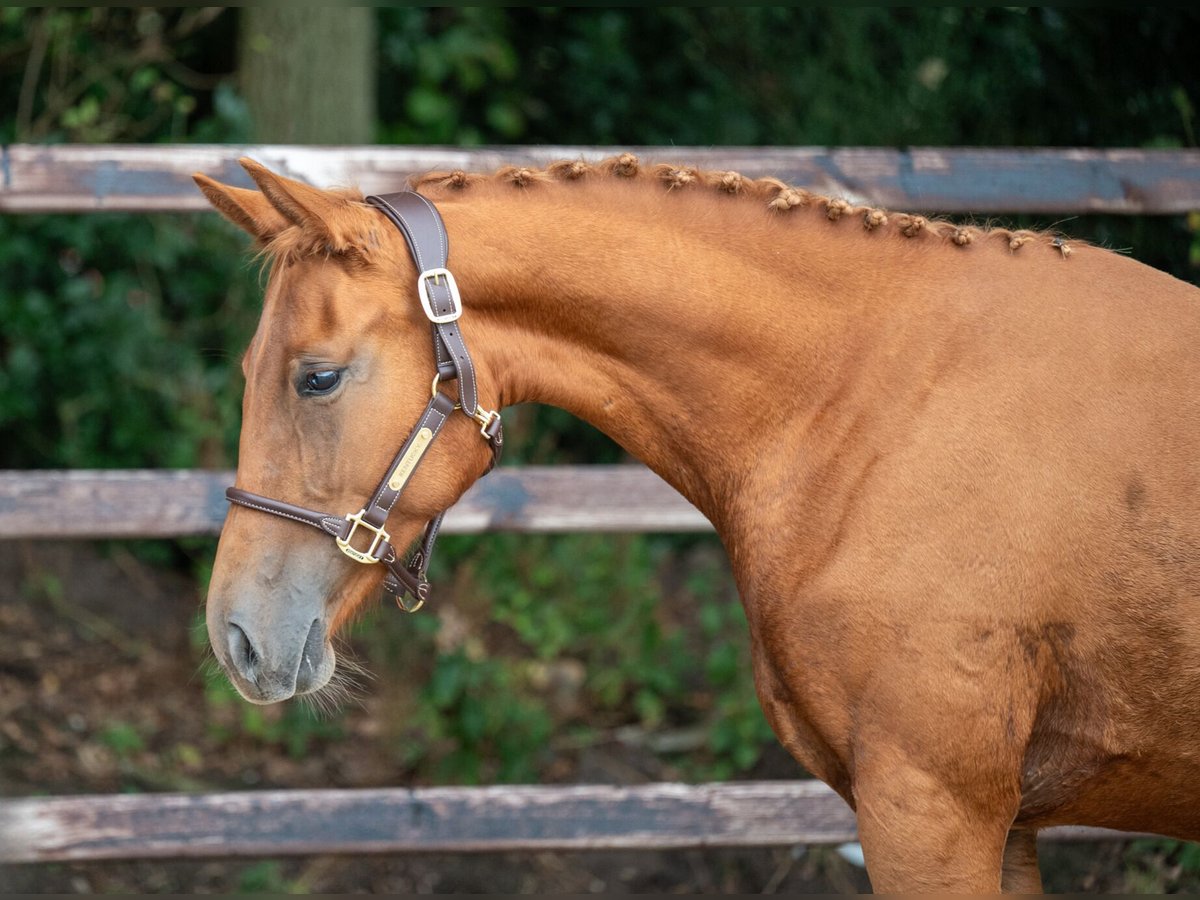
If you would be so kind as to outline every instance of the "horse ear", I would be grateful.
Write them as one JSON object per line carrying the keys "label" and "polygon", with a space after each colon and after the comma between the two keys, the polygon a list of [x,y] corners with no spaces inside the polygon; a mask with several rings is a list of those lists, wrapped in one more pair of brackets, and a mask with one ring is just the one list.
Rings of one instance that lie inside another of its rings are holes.
{"label": "horse ear", "polygon": [[338,196],[296,180],[277,175],[252,159],[242,157],[239,162],[259,187],[263,194],[279,213],[291,223],[318,233],[329,233],[331,223],[339,212],[344,212],[347,206],[346,201]]}
{"label": "horse ear", "polygon": [[287,227],[289,223],[260,191],[234,187],[220,183],[200,173],[195,173],[193,178],[199,188],[219,213],[264,244]]}

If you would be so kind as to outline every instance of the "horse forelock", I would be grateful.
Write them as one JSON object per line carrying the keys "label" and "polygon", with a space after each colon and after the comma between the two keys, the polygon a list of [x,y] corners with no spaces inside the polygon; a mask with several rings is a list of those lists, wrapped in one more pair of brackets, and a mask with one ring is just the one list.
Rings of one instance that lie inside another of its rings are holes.
{"label": "horse forelock", "polygon": [[364,266],[373,262],[383,244],[379,235],[380,222],[374,210],[365,203],[363,195],[360,190],[348,188],[328,191],[343,201],[333,213],[323,216],[319,223],[293,224],[273,236],[260,247],[259,258],[268,266],[273,268],[281,264],[289,264],[311,256],[339,257],[353,266]]}

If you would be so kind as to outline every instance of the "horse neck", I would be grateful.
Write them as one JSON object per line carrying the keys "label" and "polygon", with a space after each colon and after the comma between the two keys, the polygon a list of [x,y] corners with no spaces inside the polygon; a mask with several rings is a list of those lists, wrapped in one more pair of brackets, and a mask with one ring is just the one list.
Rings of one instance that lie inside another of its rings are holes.
{"label": "horse neck", "polygon": [[[814,429],[835,423],[834,402],[854,395],[846,384],[889,319],[872,299],[888,268],[882,248],[903,238],[864,237],[815,215],[775,214],[750,199],[668,193],[658,185],[606,184],[539,185],[524,191],[505,186],[436,198],[450,234],[451,258],[468,310],[462,324],[485,378],[502,405],[529,401],[559,406],[596,426],[675,486],[722,530],[750,479],[772,476],[767,461],[782,452],[797,462],[834,449],[820,444]],[[901,291],[888,287],[889,316],[899,312]]]}

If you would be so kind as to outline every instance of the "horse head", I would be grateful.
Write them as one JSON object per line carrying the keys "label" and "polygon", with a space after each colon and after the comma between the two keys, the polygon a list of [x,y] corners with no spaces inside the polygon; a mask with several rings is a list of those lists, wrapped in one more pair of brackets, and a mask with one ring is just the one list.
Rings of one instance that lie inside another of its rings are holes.
{"label": "horse head", "polygon": [[[377,530],[344,525],[375,489],[389,462],[429,405],[431,377],[437,369],[429,322],[413,294],[418,272],[402,238],[380,213],[355,192],[327,192],[275,174],[250,160],[241,160],[260,190],[235,188],[197,174],[196,181],[215,209],[255,238],[271,265],[261,320],[241,364],[246,378],[236,486],[249,496],[284,501],[273,515],[261,515],[252,501],[232,507],[219,541],[207,602],[207,631],[218,662],[247,701],[268,703],[319,690],[329,682],[337,664],[331,638],[383,581],[385,566],[372,565],[372,536],[384,532],[393,558],[419,538],[426,523],[455,502],[488,465],[488,446],[468,416],[449,415],[438,441],[425,448],[405,474],[403,496],[392,497]],[[331,511],[330,517],[307,522],[286,512],[288,506]],[[480,370],[480,386],[487,385],[487,372]],[[322,534],[321,521],[336,523]]]}

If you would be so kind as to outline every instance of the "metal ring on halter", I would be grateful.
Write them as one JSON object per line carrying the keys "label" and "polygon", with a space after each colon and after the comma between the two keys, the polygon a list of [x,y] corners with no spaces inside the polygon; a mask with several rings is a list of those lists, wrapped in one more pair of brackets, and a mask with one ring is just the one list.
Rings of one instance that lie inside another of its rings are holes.
{"label": "metal ring on halter", "polygon": [[[440,381],[440,373],[436,373],[434,376],[431,387],[431,396],[436,397],[438,393],[438,388]],[[453,405],[455,410],[461,410],[462,408],[461,403],[457,402]]]}

